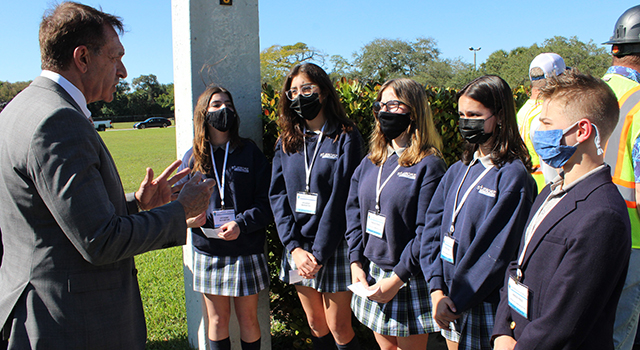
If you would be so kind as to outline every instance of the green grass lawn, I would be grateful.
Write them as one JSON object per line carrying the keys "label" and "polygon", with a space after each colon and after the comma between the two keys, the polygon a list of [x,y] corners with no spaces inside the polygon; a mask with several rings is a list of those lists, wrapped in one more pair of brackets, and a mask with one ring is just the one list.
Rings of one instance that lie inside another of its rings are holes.
{"label": "green grass lawn", "polygon": [[[187,326],[183,280],[182,247],[175,247],[170,249],[154,251],[137,256],[135,260],[139,271],[138,276],[148,331],[147,349],[190,349],[187,338]],[[134,192],[144,177],[146,167],[151,167],[157,176],[176,158],[175,135],[175,128],[155,128],[140,130],[110,130],[99,133],[107,145],[116,163],[126,192]],[[114,129],[122,129],[124,123],[115,123]]]}
{"label": "green grass lawn", "polygon": [[112,123],[113,129],[132,129],[134,124],[137,122],[120,122],[118,123]]}

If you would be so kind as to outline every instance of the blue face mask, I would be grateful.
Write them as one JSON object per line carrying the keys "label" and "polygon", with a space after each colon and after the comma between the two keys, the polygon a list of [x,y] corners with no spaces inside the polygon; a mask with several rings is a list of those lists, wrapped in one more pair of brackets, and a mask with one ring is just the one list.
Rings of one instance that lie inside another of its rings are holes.
{"label": "blue face mask", "polygon": [[[576,151],[579,142],[572,146],[562,145],[561,143],[562,137],[579,123],[577,122],[563,130],[559,129],[539,131],[536,130],[532,138],[533,145],[536,152],[545,163],[554,168],[560,168],[566,164],[566,163]],[[600,139],[598,130],[596,126],[592,124],[596,133],[594,140],[598,150],[599,155],[603,153],[603,151],[600,145]]]}

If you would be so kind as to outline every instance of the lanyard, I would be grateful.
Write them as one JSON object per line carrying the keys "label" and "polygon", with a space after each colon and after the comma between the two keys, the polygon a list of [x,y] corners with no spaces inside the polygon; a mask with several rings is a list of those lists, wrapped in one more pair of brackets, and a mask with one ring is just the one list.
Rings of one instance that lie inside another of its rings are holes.
{"label": "lanyard", "polygon": [[464,204],[467,198],[470,193],[481,179],[493,168],[493,165],[485,169],[480,175],[469,187],[463,196],[461,200],[460,204],[458,204],[458,199],[459,193],[464,182],[467,176],[469,171],[476,161],[478,159],[474,159],[469,165],[457,190],[456,195],[454,201],[454,211],[452,214],[451,224],[449,234],[452,235],[454,231],[455,227],[455,223],[456,219]]}
{"label": "lanyard", "polygon": [[379,168],[376,186],[376,206],[375,204],[376,213],[380,214],[380,196],[383,189],[392,177],[400,167],[400,164],[397,165],[395,169],[391,172],[382,185],[380,184],[381,178],[382,170],[384,163],[379,166]]}
{"label": "lanyard", "polygon": [[310,190],[310,179],[311,171],[313,167],[316,157],[319,148],[322,141],[323,133],[326,124],[322,126],[316,145],[310,164],[308,164],[307,156],[306,141],[306,127],[304,128],[303,135],[304,158],[305,162],[306,182],[306,192],[308,193]]}
{"label": "lanyard", "polygon": [[222,172],[222,180],[221,182],[217,170],[213,151],[213,147],[210,143],[210,150],[213,167],[213,169],[221,200],[221,205],[223,210],[225,207],[224,195],[225,187],[225,178],[226,174],[225,170],[229,151],[229,140],[226,144],[225,154],[223,163]]}

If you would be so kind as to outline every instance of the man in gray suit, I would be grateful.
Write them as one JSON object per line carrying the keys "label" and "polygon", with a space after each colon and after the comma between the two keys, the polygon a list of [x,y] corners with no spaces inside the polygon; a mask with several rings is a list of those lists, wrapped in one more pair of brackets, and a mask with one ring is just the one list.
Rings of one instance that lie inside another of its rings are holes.
{"label": "man in gray suit", "polygon": [[116,29],[122,34],[122,24],[119,18],[80,4],[64,2],[45,15],[40,27],[40,43],[43,72],[1,112],[0,120],[0,224],[4,249],[0,271],[0,325],[9,349],[145,349],[146,329],[133,256],[147,251],[186,244],[186,218],[203,217],[214,183],[195,175],[178,194],[174,184],[187,173],[183,172],[170,176],[180,163],[176,161],[155,180],[150,168],[138,191],[125,197],[117,170],[108,150],[88,119],[87,103],[102,100],[110,102],[119,80],[127,75],[121,59],[125,52]]}

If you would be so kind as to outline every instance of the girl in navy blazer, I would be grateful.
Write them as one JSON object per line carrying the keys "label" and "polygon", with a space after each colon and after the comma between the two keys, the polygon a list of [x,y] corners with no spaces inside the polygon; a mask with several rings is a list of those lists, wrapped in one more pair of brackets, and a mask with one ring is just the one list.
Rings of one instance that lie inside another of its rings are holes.
{"label": "girl in navy blazer", "polygon": [[[280,98],[278,123],[281,133],[276,145],[273,161],[270,200],[279,236],[285,248],[283,256],[280,277],[284,282],[294,283],[311,329],[315,349],[333,349],[337,343],[339,349],[360,349],[351,324],[350,293],[347,288],[351,280],[347,256],[345,207],[351,175],[361,159],[363,139],[355,126],[347,117],[329,77],[318,65],[305,63],[293,67],[285,80]],[[297,282],[291,278],[302,279]]]}
{"label": "girl in navy blazer", "polygon": [[188,167],[216,180],[217,184],[210,200],[210,204],[201,227],[192,229],[192,242],[194,246],[194,290],[203,294],[208,316],[208,337],[211,350],[230,349],[229,331],[230,301],[234,302],[235,311],[240,327],[242,350],[260,349],[261,334],[257,316],[258,292],[268,287],[269,279],[266,257],[264,253],[265,227],[272,219],[268,198],[270,171],[267,159],[251,140],[240,138],[238,131],[239,122],[230,92],[221,87],[209,87],[200,95],[194,113],[194,135],[193,146],[184,156],[181,167]]}
{"label": "girl in navy blazer", "polygon": [[424,219],[427,207],[436,188],[446,169],[439,150],[442,146],[442,141],[436,130],[423,86],[407,78],[387,81],[382,85],[374,105],[376,123],[370,142],[370,154],[362,161],[352,177],[347,206],[347,236],[353,283],[361,283],[375,293],[369,297],[353,295],[352,306],[355,315],[362,323],[374,331],[375,338],[382,349],[426,349],[428,333],[438,330],[432,318],[428,286],[418,262],[420,242],[415,240],[417,221]]}
{"label": "girl in navy blazer", "polygon": [[513,95],[507,83],[498,76],[485,76],[476,79],[465,86],[458,94],[459,130],[467,142],[461,161],[452,165],[442,179],[433,197],[425,218],[425,225],[422,232],[421,264],[430,287],[435,320],[443,330],[449,349],[491,349],[490,342],[495,314],[507,265],[515,256],[529,211],[536,192],[535,184],[530,174],[531,164],[528,152],[518,133]]}

